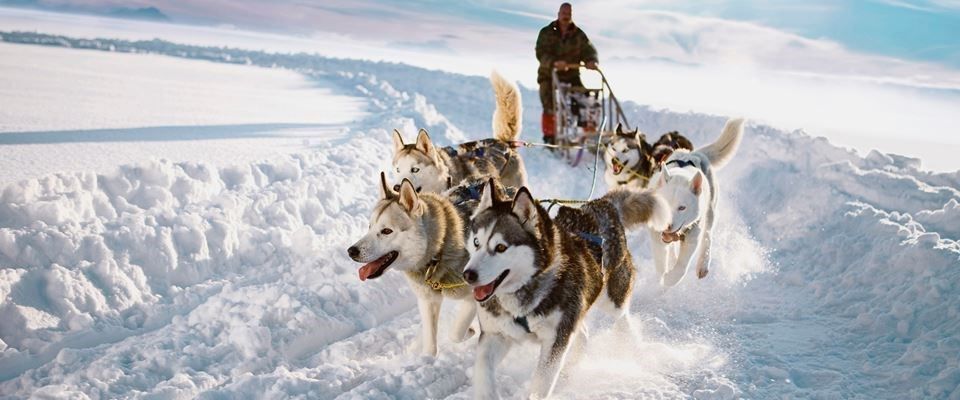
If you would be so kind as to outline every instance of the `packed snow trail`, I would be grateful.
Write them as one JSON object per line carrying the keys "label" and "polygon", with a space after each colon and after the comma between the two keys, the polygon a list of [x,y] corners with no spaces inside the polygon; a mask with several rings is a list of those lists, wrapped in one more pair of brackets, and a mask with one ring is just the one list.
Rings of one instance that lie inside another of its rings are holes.
{"label": "packed snow trail", "polygon": [[[347,258],[344,249],[365,231],[370,209],[377,197],[375,176],[390,165],[389,128],[398,127],[409,134],[424,126],[445,144],[486,137],[493,104],[489,88],[464,90],[456,102],[404,90],[377,75],[376,67],[359,62],[360,73],[343,69],[323,72],[370,99],[375,114],[352,127],[349,141],[319,144],[314,151],[218,169],[202,162],[155,162],[120,167],[116,174],[70,173],[30,180],[3,189],[0,205],[0,320],[18,322],[0,325],[1,396],[267,398],[470,398],[475,339],[454,345],[440,329],[440,356],[430,360],[407,351],[418,330],[414,298],[399,273],[364,283],[355,278],[358,265]],[[687,279],[665,292],[655,284],[645,232],[631,234],[631,249],[641,270],[631,315],[643,332],[634,344],[611,334],[603,316],[590,317],[590,354],[558,384],[555,397],[562,399],[650,398],[959,398],[960,266],[958,191],[960,174],[932,174],[919,171],[915,160],[875,153],[863,158],[808,136],[750,124],[739,153],[721,173],[721,196],[714,268],[705,280]],[[539,197],[579,198],[588,194],[591,170],[570,168],[540,149],[523,149],[533,193]],[[628,104],[629,116],[646,132],[681,131],[697,144],[713,141],[725,118],[655,111]],[[497,376],[500,393],[507,398],[525,397],[536,348],[520,345],[502,364]],[[383,71],[398,78],[430,76],[431,72],[389,64]],[[462,88],[474,88],[483,78],[444,74],[439,86],[463,80]],[[475,102],[477,109],[447,119],[445,109]],[[535,92],[524,90],[525,109],[537,109]],[[535,118],[525,118],[526,138],[538,132]],[[425,91],[444,92],[426,80],[417,80]]]}

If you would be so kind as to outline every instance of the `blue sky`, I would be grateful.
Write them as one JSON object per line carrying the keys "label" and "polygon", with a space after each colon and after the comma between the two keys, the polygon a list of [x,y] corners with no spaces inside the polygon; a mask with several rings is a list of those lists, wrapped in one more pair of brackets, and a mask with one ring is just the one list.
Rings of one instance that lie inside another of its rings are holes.
{"label": "blue sky", "polygon": [[827,38],[843,44],[850,49],[908,59],[938,62],[956,68],[960,67],[960,2],[843,0],[837,1],[782,1],[761,3],[739,0],[721,2],[686,2],[675,6],[674,10],[694,15],[713,16],[726,19],[754,22],[812,38]]}
{"label": "blue sky", "polygon": [[[855,0],[773,1],[721,0],[686,1],[639,0],[604,2],[573,2],[576,10],[580,5],[594,7],[609,2],[609,13],[637,11],[667,11],[686,15],[754,23],[812,39],[825,39],[839,43],[850,50],[910,60],[925,61],[960,69],[960,0]],[[328,18],[337,16],[392,21],[409,19],[411,12],[427,17],[452,17],[460,20],[528,30],[533,30],[542,25],[544,18],[552,16],[559,1],[482,0],[473,2],[433,0],[393,1],[384,0],[324,1],[282,0],[276,1],[244,0],[126,0],[37,0],[42,4],[55,7],[66,5],[78,8],[90,8],[124,6],[156,6],[175,20],[216,24],[230,24],[244,28],[296,32],[323,30]],[[594,30],[615,31],[617,27],[601,26],[603,21],[583,21]],[[361,35],[365,32],[338,32]],[[272,8],[276,13],[263,12]]]}

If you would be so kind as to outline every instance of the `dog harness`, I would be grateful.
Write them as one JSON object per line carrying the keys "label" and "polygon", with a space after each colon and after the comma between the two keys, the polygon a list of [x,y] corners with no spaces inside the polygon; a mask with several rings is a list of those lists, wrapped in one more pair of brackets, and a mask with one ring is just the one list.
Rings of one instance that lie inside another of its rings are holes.
{"label": "dog harness", "polygon": [[628,174],[628,179],[624,181],[617,180],[617,185],[624,185],[630,182],[635,179],[640,179],[645,181],[649,181],[649,177],[642,175],[632,168],[629,167],[622,163],[618,158],[614,157],[612,161],[613,163],[622,167]]}
{"label": "dog harness", "polygon": [[665,163],[665,165],[676,164],[677,164],[679,168],[684,168],[688,166],[696,166],[696,165],[693,161],[687,160],[674,159]]}
{"label": "dog harness", "polygon": [[[437,277],[437,271],[440,264],[440,259],[439,254],[435,257],[425,266],[424,273],[424,281],[435,290],[439,290],[452,289],[467,286],[467,284],[460,275],[455,273],[454,274],[442,274],[448,279],[443,279],[443,277]],[[450,275],[454,277],[450,278]]]}
{"label": "dog harness", "polygon": [[514,318],[514,322],[522,327],[528,333],[532,333],[529,327],[529,325],[526,316],[519,316],[521,317],[516,317]]}

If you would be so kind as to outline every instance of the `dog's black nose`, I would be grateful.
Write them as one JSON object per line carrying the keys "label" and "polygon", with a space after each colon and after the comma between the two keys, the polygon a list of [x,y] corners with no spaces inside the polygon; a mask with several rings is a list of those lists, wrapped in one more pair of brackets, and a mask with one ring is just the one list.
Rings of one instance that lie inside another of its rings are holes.
{"label": "dog's black nose", "polygon": [[463,271],[463,276],[466,281],[466,282],[471,284],[476,282],[478,278],[478,273],[474,270],[470,269]]}
{"label": "dog's black nose", "polygon": [[360,252],[358,248],[354,246],[352,246],[348,248],[348,254],[352,259],[356,259],[360,254]]}

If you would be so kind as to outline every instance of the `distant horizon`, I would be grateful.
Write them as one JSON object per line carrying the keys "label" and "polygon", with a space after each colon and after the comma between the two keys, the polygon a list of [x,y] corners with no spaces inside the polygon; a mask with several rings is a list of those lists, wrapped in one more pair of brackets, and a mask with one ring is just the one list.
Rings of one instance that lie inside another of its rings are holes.
{"label": "distant horizon", "polygon": [[[671,57],[634,57],[639,54],[621,40],[594,39],[601,54],[601,64],[618,96],[647,106],[682,112],[692,111],[717,115],[737,115],[782,129],[803,129],[812,135],[829,137],[836,144],[856,149],[865,157],[873,147],[885,152],[921,158],[925,168],[949,172],[960,168],[950,155],[960,151],[960,140],[952,123],[955,110],[960,109],[960,72],[923,63],[912,63],[857,54],[749,25],[745,26],[695,18],[684,22],[678,14],[657,14],[647,17],[674,19],[678,25],[720,23],[732,38],[692,32],[690,37],[706,41],[702,53],[682,53],[663,43],[650,48],[669,53]],[[104,20],[94,16],[76,16],[38,11],[8,9],[0,12],[0,20],[7,29],[21,29],[83,37],[106,37],[137,40],[159,38],[185,44],[225,46],[272,52],[314,52],[330,57],[387,61],[472,75],[487,75],[493,68],[533,89],[536,65],[531,49],[536,32],[486,25],[470,25],[458,39],[448,38],[452,43],[471,36],[464,43],[478,46],[466,55],[452,47],[445,52],[431,49],[437,46],[415,40],[365,41],[332,32],[307,36],[295,36],[240,29],[236,27],[212,27],[116,19]],[[801,43],[797,57],[804,63],[793,69],[789,57],[776,57],[777,52],[754,53],[730,40],[766,32],[772,36],[764,40],[790,47],[793,42]],[[502,38],[503,47],[485,48],[482,40]],[[692,54],[718,62],[681,61]],[[443,30],[443,24],[430,27],[435,31]],[[585,20],[589,20],[589,10],[583,10]],[[849,73],[860,68],[863,73]]]}

